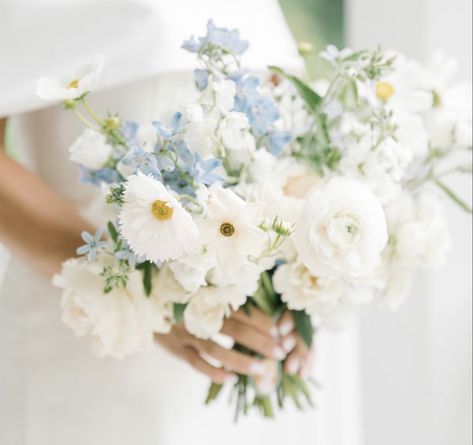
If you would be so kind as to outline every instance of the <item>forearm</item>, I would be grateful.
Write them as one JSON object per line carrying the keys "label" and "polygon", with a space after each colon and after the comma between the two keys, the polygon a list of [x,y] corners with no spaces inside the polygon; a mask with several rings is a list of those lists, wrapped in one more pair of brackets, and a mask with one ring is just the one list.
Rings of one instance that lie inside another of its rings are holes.
{"label": "forearm", "polygon": [[77,246],[81,244],[80,234],[82,230],[93,230],[90,226],[70,204],[62,198],[42,180],[17,163],[6,155],[0,145],[0,240],[18,256],[32,265],[35,269],[44,274],[51,275],[59,270],[61,262],[69,257],[74,256]]}

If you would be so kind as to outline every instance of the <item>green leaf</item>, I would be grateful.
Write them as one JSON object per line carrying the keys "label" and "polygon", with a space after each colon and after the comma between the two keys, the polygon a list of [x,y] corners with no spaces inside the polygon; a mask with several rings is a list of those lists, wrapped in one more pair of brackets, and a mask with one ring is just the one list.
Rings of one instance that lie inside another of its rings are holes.
{"label": "green leaf", "polygon": [[265,292],[260,283],[260,286],[251,298],[259,309],[260,309],[267,314],[271,316],[273,315],[274,311],[274,309],[272,305]]}
{"label": "green leaf", "polygon": [[119,237],[118,232],[114,225],[111,221],[109,221],[107,227],[108,227],[108,231],[112,240],[116,243],[117,243],[118,237]]}
{"label": "green leaf", "polygon": [[305,343],[309,348],[312,346],[314,330],[311,321],[310,317],[307,315],[305,311],[291,311],[293,315],[294,319],[296,332],[298,333]]}
{"label": "green leaf", "polygon": [[154,265],[151,261],[146,261],[137,265],[136,264],[136,269],[144,271],[143,272],[143,284],[145,293],[148,297],[151,295],[152,287],[153,270],[155,266]]}
{"label": "green leaf", "polygon": [[219,394],[223,387],[223,385],[214,383],[213,382],[209,388],[208,394],[206,399],[205,402],[206,405],[209,404],[217,398]]}
{"label": "green leaf", "polygon": [[317,112],[322,99],[312,88],[303,81],[297,77],[287,73],[282,69],[278,67],[274,66],[268,66],[269,70],[285,78],[292,83],[301,97],[305,102],[310,111]]}
{"label": "green leaf", "polygon": [[433,182],[445,193],[460,207],[465,211],[468,213],[472,214],[473,212],[472,208],[465,202],[452,190],[442,182],[437,179]]}
{"label": "green leaf", "polygon": [[183,316],[185,310],[187,305],[185,304],[178,303],[174,303],[173,306],[173,314],[175,322],[178,323],[182,320]]}

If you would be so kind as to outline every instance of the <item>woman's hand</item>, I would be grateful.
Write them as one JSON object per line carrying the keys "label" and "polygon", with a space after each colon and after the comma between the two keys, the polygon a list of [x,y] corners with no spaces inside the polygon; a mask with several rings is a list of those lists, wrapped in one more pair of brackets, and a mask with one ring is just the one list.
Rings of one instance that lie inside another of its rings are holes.
{"label": "woman's hand", "polygon": [[[213,382],[222,384],[228,381],[234,380],[234,373],[256,376],[265,374],[265,366],[259,359],[235,350],[225,348],[211,340],[204,340],[198,339],[187,332],[183,325],[179,324],[174,326],[171,332],[166,335],[156,335],[156,341],[173,354],[185,361],[198,371],[208,376]],[[308,359],[309,353],[293,331],[294,326],[293,322],[288,330],[287,323],[292,321],[292,317],[283,316],[278,325],[271,318],[256,308],[252,308],[250,313],[246,314],[243,310],[237,311],[228,319],[224,323],[221,333],[230,337],[237,343],[250,349],[267,358],[277,361],[284,360],[287,354],[297,363],[308,365]],[[220,366],[213,366],[207,358],[212,359],[220,364]],[[281,328],[286,330],[285,335],[281,337]]]}
{"label": "woman's hand", "polygon": [[295,326],[292,314],[287,310],[282,316],[278,322],[278,328],[281,338],[282,345],[283,344],[291,345],[290,352],[285,360],[284,371],[289,374],[298,374],[301,378],[305,379],[308,377],[313,366],[315,352],[315,348],[314,344],[310,350],[300,336],[294,330]]}

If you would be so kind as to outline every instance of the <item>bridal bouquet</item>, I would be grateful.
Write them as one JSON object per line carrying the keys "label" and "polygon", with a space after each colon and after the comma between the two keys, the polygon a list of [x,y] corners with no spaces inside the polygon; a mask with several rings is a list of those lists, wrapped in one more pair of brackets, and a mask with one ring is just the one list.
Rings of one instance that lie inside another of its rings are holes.
{"label": "bridal bouquet", "polygon": [[[190,103],[176,105],[177,112],[166,122],[137,123],[123,120],[118,115],[98,116],[86,99],[97,83],[104,60],[98,59],[65,78],[42,78],[38,83],[38,94],[45,99],[62,101],[87,127],[70,149],[70,159],[80,165],[81,181],[98,186],[108,207],[109,223],[95,234],[83,233],[84,245],[77,250],[79,257],[66,261],[53,283],[63,290],[63,320],[78,336],[91,335],[94,353],[119,357],[152,348],[154,333],[168,333],[174,324],[183,323],[188,332],[204,340],[218,334],[226,317],[241,308],[248,311],[254,305],[276,319],[286,310],[291,311],[297,332],[310,348],[315,329],[341,329],[353,320],[359,308],[374,303],[396,309],[409,293],[415,268],[440,267],[449,246],[448,228],[437,192],[446,194],[467,211],[472,211],[444,182],[444,176],[456,172],[471,173],[471,164],[465,161],[471,148],[471,110],[466,109],[464,85],[449,85],[453,61],[440,59],[429,69],[394,52],[340,50],[330,46],[320,55],[332,66],[329,78],[316,81],[295,76],[277,67],[269,67],[270,73],[260,79],[241,67],[240,60],[248,45],[236,31],[219,28],[209,21],[206,36],[185,41],[182,48],[195,54],[200,66],[194,73],[198,99]],[[289,397],[300,407],[303,400],[312,403],[307,382],[299,376],[283,373],[283,363],[273,363],[266,376],[256,379],[240,374],[234,386],[237,396],[237,411],[245,412],[253,405],[271,417],[273,399],[282,407]],[[213,384],[207,401],[216,399],[222,386]],[[300,44],[300,55],[305,58],[310,48]]]}

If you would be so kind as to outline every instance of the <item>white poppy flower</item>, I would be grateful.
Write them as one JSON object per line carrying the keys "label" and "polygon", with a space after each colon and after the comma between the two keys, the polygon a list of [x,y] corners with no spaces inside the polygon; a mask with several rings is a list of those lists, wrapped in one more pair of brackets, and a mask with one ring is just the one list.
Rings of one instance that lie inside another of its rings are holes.
{"label": "white poppy flower", "polygon": [[356,276],[362,275],[373,269],[379,263],[381,251],[385,248],[388,237],[384,212],[379,202],[372,192],[361,182],[335,176],[322,190],[314,192],[308,199],[300,219],[296,225],[293,240],[297,251],[303,263],[315,276],[341,275]]}
{"label": "white poppy flower", "polygon": [[104,167],[110,159],[114,148],[108,143],[104,135],[90,128],[85,128],[83,132],[71,146],[69,149],[69,159],[72,161],[91,169],[97,170]]}
{"label": "white poppy flower", "polygon": [[117,358],[121,358],[132,353],[147,351],[154,345],[154,333],[169,333],[171,326],[171,308],[154,293],[148,297],[144,293],[141,272],[135,270],[130,273],[127,288],[117,287],[107,294],[103,293],[104,285],[104,279],[100,274],[104,266],[110,259],[103,257],[91,264],[84,259],[70,259],[63,264],[61,273],[56,275],[53,280],[53,284],[63,290],[62,303],[62,320],[78,336],[91,335],[93,352],[99,356],[113,356]]}
{"label": "white poppy flower", "polygon": [[102,56],[98,56],[89,63],[77,68],[74,72],[69,75],[60,77],[43,77],[38,80],[36,88],[36,93],[41,99],[54,101],[61,100],[76,99],[94,90],[97,84],[103,69],[104,59]]}
{"label": "white poppy flower", "polygon": [[194,251],[198,245],[198,229],[191,216],[163,184],[151,177],[140,172],[129,177],[125,185],[124,202],[120,214],[120,229],[123,236],[137,255],[144,256],[149,260],[156,262],[179,258],[182,255]]}

